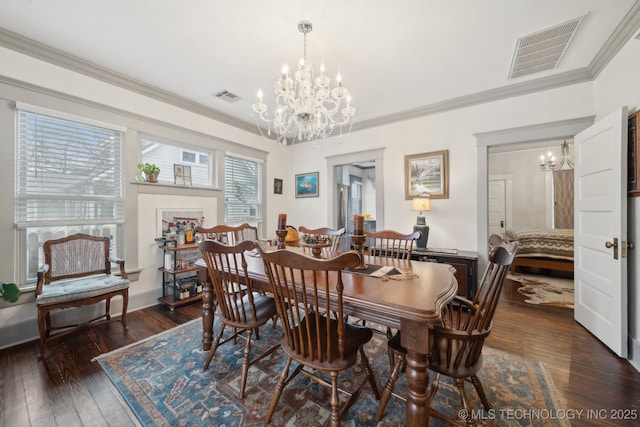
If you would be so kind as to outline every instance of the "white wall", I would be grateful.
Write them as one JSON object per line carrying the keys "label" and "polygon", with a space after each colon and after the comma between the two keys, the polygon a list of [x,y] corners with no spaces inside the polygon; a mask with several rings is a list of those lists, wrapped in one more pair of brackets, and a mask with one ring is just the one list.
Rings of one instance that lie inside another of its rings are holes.
{"label": "white wall", "polygon": [[[596,102],[596,112],[598,117],[603,117],[621,106],[626,105],[631,113],[640,110],[640,81],[638,77],[640,68],[640,40],[631,39],[598,77],[594,86],[594,91]],[[635,243],[637,249],[629,251],[628,295],[629,305],[629,330],[630,342],[628,359],[640,371],[640,316],[638,312],[640,305],[640,292],[637,287],[640,282],[640,231],[637,226],[640,212],[640,201],[638,197],[628,198],[628,217],[629,223],[628,240]]]}
{"label": "white wall", "polygon": [[432,211],[426,216],[430,227],[429,245],[436,247],[455,247],[462,250],[477,251],[476,178],[476,133],[581,117],[593,115],[592,88],[590,82],[544,92],[405,121],[382,127],[355,132],[344,137],[342,144],[335,144],[332,140],[322,141],[317,152],[311,145],[295,146],[290,153],[292,169],[290,174],[320,170],[320,197],[313,199],[292,199],[290,203],[290,219],[292,223],[312,222],[317,223],[328,223],[327,199],[330,195],[326,188],[327,167],[325,157],[384,147],[384,227],[399,230],[411,230],[417,214],[411,210],[411,202],[404,197],[404,155],[449,149],[449,161],[450,177],[448,199],[436,199],[432,201]]}
{"label": "white wall", "polygon": [[507,229],[546,228],[545,224],[547,192],[546,183],[546,173],[541,172],[538,165],[541,150],[524,150],[518,151],[489,153],[489,175],[511,175],[512,189],[510,195],[512,202],[512,219],[511,224],[507,224]]}
{"label": "white wall", "polygon": [[[276,213],[287,212],[290,224],[329,224],[327,177],[327,157],[384,147],[384,228],[403,230],[411,229],[417,215],[411,210],[410,201],[404,199],[404,155],[449,149],[449,198],[434,200],[428,218],[430,228],[430,246],[451,247],[474,251],[480,246],[477,241],[477,151],[475,134],[607,113],[623,103],[633,108],[639,103],[640,82],[637,78],[640,42],[632,40],[595,82],[589,82],[441,113],[356,132],[321,142],[316,150],[311,144],[300,144],[285,152],[257,136],[216,121],[51,65],[0,47],[0,76],[66,93],[89,101],[130,112],[218,138],[269,152],[266,165],[267,189],[266,229],[275,228]],[[35,325],[35,310],[32,303],[0,309],[0,326],[18,322],[27,329]],[[319,171],[319,197],[295,199],[293,181],[295,174]],[[137,253],[129,254],[143,270],[157,269],[158,263],[149,249],[149,258]],[[0,258],[0,277],[10,277],[15,274],[13,256]],[[639,326],[635,311],[640,302],[637,292],[632,297],[633,338],[637,343]],[[149,236],[145,227],[135,224],[135,238],[148,246]],[[148,290],[155,285],[155,278],[146,279],[144,272],[139,283],[132,286]],[[283,195],[274,195],[272,189],[273,178],[284,179]],[[0,218],[0,230],[14,230],[10,216]],[[3,186],[0,191],[4,201],[13,198],[12,186]],[[3,182],[13,182],[13,168],[2,168]],[[143,195],[130,215],[137,220],[138,212],[147,201]],[[127,162],[128,173],[135,175],[136,158]],[[0,143],[11,153],[12,139],[3,138]],[[37,104],[38,94],[24,101]],[[631,282],[634,288],[637,281],[634,273]],[[630,205],[637,210],[635,199]]]}

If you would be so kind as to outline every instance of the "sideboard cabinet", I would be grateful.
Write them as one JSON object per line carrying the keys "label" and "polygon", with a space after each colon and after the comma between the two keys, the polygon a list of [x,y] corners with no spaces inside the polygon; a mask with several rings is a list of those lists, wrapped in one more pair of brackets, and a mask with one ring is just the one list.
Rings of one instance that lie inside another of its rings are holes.
{"label": "sideboard cabinet", "polygon": [[411,257],[412,260],[443,263],[452,265],[455,269],[454,275],[458,282],[458,294],[467,298],[473,298],[477,287],[478,278],[477,273],[478,256],[476,252],[465,251],[461,251],[454,249],[448,249],[414,248]]}

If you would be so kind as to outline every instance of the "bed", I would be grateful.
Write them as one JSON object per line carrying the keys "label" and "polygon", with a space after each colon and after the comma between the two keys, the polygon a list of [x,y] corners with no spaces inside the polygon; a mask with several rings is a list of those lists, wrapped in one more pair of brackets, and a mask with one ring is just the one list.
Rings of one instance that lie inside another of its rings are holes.
{"label": "bed", "polygon": [[506,231],[506,239],[519,242],[519,248],[516,256],[512,264],[511,271],[513,274],[518,266],[522,266],[553,270],[573,272],[574,266],[574,234],[573,229],[511,229]]}

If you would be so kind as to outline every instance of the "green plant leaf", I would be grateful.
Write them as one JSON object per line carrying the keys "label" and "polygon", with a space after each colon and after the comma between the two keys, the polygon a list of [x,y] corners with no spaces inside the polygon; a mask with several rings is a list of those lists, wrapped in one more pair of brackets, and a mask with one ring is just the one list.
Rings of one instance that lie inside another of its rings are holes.
{"label": "green plant leaf", "polygon": [[2,289],[2,293],[4,300],[14,303],[19,299],[21,293],[19,288],[16,284],[12,283],[4,283],[0,285]]}

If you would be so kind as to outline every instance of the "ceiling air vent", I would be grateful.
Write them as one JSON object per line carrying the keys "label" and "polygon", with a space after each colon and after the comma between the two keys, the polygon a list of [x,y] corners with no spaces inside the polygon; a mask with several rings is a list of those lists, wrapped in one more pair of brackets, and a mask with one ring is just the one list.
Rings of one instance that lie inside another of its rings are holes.
{"label": "ceiling air vent", "polygon": [[511,79],[546,70],[555,68],[566,51],[569,44],[573,38],[584,16],[563,23],[519,38],[517,41],[509,75]]}
{"label": "ceiling air vent", "polygon": [[237,101],[241,99],[239,96],[233,93],[226,90],[223,90],[214,95],[216,96],[216,97],[225,101],[229,103],[232,103]]}

